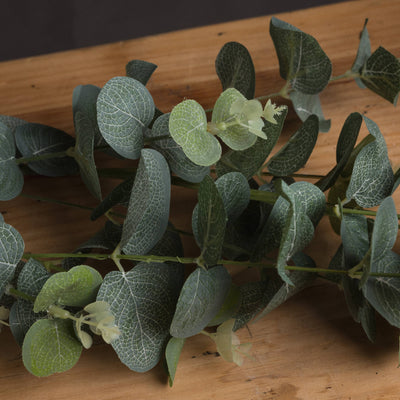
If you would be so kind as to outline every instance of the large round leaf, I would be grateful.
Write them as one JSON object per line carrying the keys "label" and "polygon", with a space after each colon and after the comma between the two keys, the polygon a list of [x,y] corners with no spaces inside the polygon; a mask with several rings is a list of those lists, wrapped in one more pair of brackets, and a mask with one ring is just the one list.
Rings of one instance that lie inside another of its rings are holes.
{"label": "large round leaf", "polygon": [[136,159],[140,157],[140,152],[143,146],[143,129],[147,127],[153,119],[155,108],[153,100],[149,92],[141,82],[129,77],[114,77],[106,83],[100,92],[97,101],[98,124],[102,135],[107,142],[114,150],[125,158]]}

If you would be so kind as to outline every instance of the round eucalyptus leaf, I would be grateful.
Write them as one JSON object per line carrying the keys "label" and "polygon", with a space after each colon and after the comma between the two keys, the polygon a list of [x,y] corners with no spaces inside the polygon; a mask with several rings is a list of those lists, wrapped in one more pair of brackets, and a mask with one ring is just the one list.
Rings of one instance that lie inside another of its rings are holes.
{"label": "round eucalyptus leaf", "polygon": [[54,304],[64,306],[82,307],[94,301],[101,283],[102,278],[98,271],[86,265],[79,265],[66,272],[60,272],[53,275],[47,280],[36,298],[34,305],[34,311],[38,312],[47,310],[49,306]]}
{"label": "round eucalyptus leaf", "polygon": [[174,107],[171,113],[169,121],[169,130],[172,137],[182,148],[187,157],[196,164],[204,166],[209,166],[217,162],[221,156],[222,150],[219,141],[211,134],[207,130],[207,119],[203,108],[195,100],[185,100]]}
{"label": "round eucalyptus leaf", "polygon": [[82,347],[80,343],[75,337],[71,320],[51,319],[42,319],[35,322],[28,331],[23,342],[22,353],[23,362],[28,371],[34,375],[40,377],[48,376],[54,373],[63,372],[68,370],[74,366],[80,358]]}
{"label": "round eucalyptus leaf", "polygon": [[[257,136],[249,131],[249,129],[240,125],[236,125],[229,127],[225,130],[220,130],[218,135],[224,142],[227,145],[234,150],[244,150],[252,146],[257,141]],[[233,88],[229,88],[222,93],[216,101],[212,115],[212,122],[216,124],[229,121],[232,117],[231,108],[234,103],[239,100],[246,101],[246,98],[237,90]]]}
{"label": "round eucalyptus leaf", "polygon": [[133,78],[127,77],[114,77],[106,83],[101,90],[97,100],[97,109],[98,123],[101,133],[108,144],[119,154],[126,158],[132,159],[136,159],[140,157],[140,152],[143,147],[143,129],[149,125],[153,118],[155,110],[154,102],[149,92],[143,84]]}

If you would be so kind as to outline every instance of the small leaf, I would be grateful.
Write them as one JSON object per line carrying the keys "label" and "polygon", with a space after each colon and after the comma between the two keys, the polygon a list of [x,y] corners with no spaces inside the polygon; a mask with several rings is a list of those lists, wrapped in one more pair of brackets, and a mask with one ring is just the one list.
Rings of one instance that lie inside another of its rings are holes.
{"label": "small leaf", "polygon": [[169,328],[172,318],[176,301],[176,293],[180,290],[176,286],[177,280],[174,273],[166,264],[158,263],[140,263],[127,273],[111,272],[105,277],[98,294],[97,300],[109,302],[111,313],[115,316],[115,322],[121,333],[118,339],[114,340],[111,344],[122,362],[134,371],[143,372],[147,371],[154,367],[159,361],[169,337]]}
{"label": "small leaf", "polygon": [[223,90],[230,88],[234,88],[240,91],[247,99],[251,99],[254,97],[255,87],[255,69],[250,55],[245,46],[237,42],[227,42],[221,49],[217,56],[215,63],[216,71],[222,85]]}
{"label": "small leaf", "polygon": [[218,176],[221,176],[229,172],[236,171],[242,172],[242,173],[248,180],[259,171],[263,165],[266,159],[276,144],[281,133],[288,110],[287,106],[280,115],[276,117],[277,121],[277,125],[266,121],[263,131],[267,136],[267,140],[257,138],[257,140],[253,146],[243,151],[234,151],[230,150],[224,154],[216,166]]}
{"label": "small leaf", "polygon": [[170,334],[175,337],[180,338],[186,338],[195,335],[205,328],[210,321],[215,317],[223,304],[228,294],[231,283],[231,278],[225,267],[219,265],[207,270],[200,267],[190,274],[183,287],[180,294],[170,329]]}
{"label": "small leaf", "polygon": [[0,222],[0,299],[3,295],[6,287],[13,277],[17,266],[23,256],[24,248],[24,242],[18,231],[10,225],[4,222]]}
{"label": "small leaf", "polygon": [[[40,124],[32,123],[22,125],[18,126],[15,133],[15,138],[18,149],[24,158],[28,158],[33,156],[37,156],[66,151],[75,145],[75,140],[69,135],[61,130]],[[72,175],[77,173],[78,167],[75,161],[72,157],[65,156],[63,157],[52,158],[30,162],[26,165],[35,172],[41,175],[55,177],[59,176]]]}
{"label": "small leaf", "polygon": [[155,108],[153,100],[149,92],[142,83],[129,77],[114,77],[105,84],[98,97],[97,103],[98,123],[101,133],[108,144],[119,154],[126,158],[132,159],[136,159],[140,157],[140,153],[143,146],[143,129],[147,127],[153,119]]}
{"label": "small leaf", "polygon": [[370,134],[374,136],[375,140],[361,149],[355,161],[351,178],[350,183],[347,189],[346,194],[347,199],[354,199],[359,206],[368,208],[379,205],[383,199],[391,194],[394,181],[394,176],[388,156],[386,144],[384,139],[377,125],[371,120],[364,116],[364,120]]}
{"label": "small leaf", "polygon": [[[233,150],[237,151],[241,151],[253,146],[257,139],[256,135],[249,131],[249,128],[237,124],[226,128],[225,130],[218,130],[218,137],[222,139],[223,142]],[[231,110],[234,103],[238,101],[246,101],[245,97],[240,92],[234,88],[228,88],[219,97],[216,102],[213,109],[211,122],[217,125],[223,123],[232,119],[232,114]],[[262,107],[260,103],[260,109],[262,112]]]}
{"label": "small leaf", "polygon": [[121,241],[121,248],[127,254],[146,254],[162,237],[167,227],[169,215],[170,197],[170,175],[167,163],[163,156],[157,151],[150,149],[143,149],[131,194],[127,216],[124,223]]}
{"label": "small leaf", "polygon": [[280,74],[282,78],[290,82],[292,88],[306,94],[315,94],[321,92],[328,83],[331,76],[332,68],[331,62],[314,38],[291,25],[272,16],[270,24],[270,33],[278,56],[280,68]]}
{"label": "small leaf", "polygon": [[103,279],[97,270],[85,265],[80,265],[73,268],[67,272],[60,272],[53,275],[47,280],[36,298],[34,305],[34,311],[38,312],[47,310],[52,305],[70,306],[77,307],[82,307],[94,301],[96,297],[99,287]]}
{"label": "small leaf", "polygon": [[79,166],[82,179],[89,190],[94,197],[101,201],[102,197],[101,192],[100,183],[95,163],[93,151],[94,152],[95,128],[90,118],[79,110],[74,116],[74,121],[76,137],[76,143],[74,153],[74,157]]}
{"label": "small leaf", "polygon": [[400,63],[396,57],[388,51],[382,47],[379,47],[367,60],[361,70],[361,80],[364,85],[374,92],[381,96],[395,105],[396,105],[400,88]]}
{"label": "small leaf", "polygon": [[142,83],[143,85],[147,84],[150,78],[157,67],[157,65],[150,62],[135,59],[128,62],[125,67],[127,76],[135,79]]}
{"label": "small leaf", "polygon": [[184,345],[185,339],[172,337],[169,341],[166,347],[165,354],[168,371],[169,377],[169,384],[172,388],[174,380],[177,367],[180,355],[182,351]]}
{"label": "small leaf", "polygon": [[[201,182],[205,175],[209,174],[209,167],[197,165],[188,158],[183,151],[181,146],[180,146],[171,138],[164,138],[166,139],[161,139],[151,142],[151,146],[162,154],[166,159],[173,173],[174,173],[181,178],[187,181],[196,183]],[[146,136],[150,138],[155,138],[163,136],[170,135],[169,130],[169,123],[170,113],[162,115],[155,121],[151,130]]]}
{"label": "small leaf", "polygon": [[104,214],[113,207],[119,204],[128,207],[129,201],[131,194],[134,181],[134,178],[128,178],[114,188],[103,200],[92,212],[91,217],[92,222],[97,219]]}
{"label": "small leaf", "polygon": [[22,356],[24,364],[28,371],[34,375],[40,377],[48,376],[54,373],[63,372],[68,370],[74,366],[80,358],[82,347],[75,337],[71,321],[56,319],[51,320],[47,319],[42,319],[35,322],[26,334],[22,349]]}
{"label": "small leaf", "polygon": [[337,165],[323,178],[319,180],[316,184],[323,192],[333,186],[349,160],[358,137],[362,122],[362,115],[356,112],[348,116],[342,128],[338,141],[336,149],[336,155]]}
{"label": "small leaf", "polygon": [[322,110],[318,94],[305,94],[295,90],[290,92],[290,98],[293,104],[296,113],[300,119],[304,122],[311,115],[317,115],[319,122],[319,131],[323,132],[327,132],[330,130],[331,120],[325,120]]}
{"label": "small leaf", "polygon": [[0,201],[5,201],[10,200],[18,196],[22,190],[24,182],[24,177],[15,160],[16,149],[12,130],[2,123],[0,123]]}
{"label": "small leaf", "polygon": [[195,100],[185,100],[174,107],[170,115],[169,124],[169,130],[172,137],[177,144],[181,146],[183,151],[189,159],[198,165],[205,166],[209,166],[217,162],[221,156],[222,149],[220,143],[212,134],[207,131],[207,119],[203,108]]}
{"label": "small leaf", "polygon": [[221,256],[223,242],[227,218],[225,208],[220,194],[215,184],[210,176],[206,176],[201,183],[198,192],[198,214],[197,221],[191,223],[195,226],[193,230],[198,232],[197,240],[201,249],[201,256],[198,258],[208,266],[216,265]]}
{"label": "small leaf", "polygon": [[[363,29],[360,36],[360,41],[358,49],[356,58],[351,69],[352,72],[359,73],[361,69],[371,54],[371,46],[367,26],[368,19],[366,19],[364,25]],[[366,87],[362,82],[360,78],[356,78],[355,80],[357,84],[361,89],[365,89]]]}
{"label": "small leaf", "polygon": [[300,128],[278,152],[268,161],[267,166],[269,171],[276,176],[287,176],[292,174],[304,166],[310,156],[317,141],[319,125],[318,124],[318,117],[314,115],[310,115]]}

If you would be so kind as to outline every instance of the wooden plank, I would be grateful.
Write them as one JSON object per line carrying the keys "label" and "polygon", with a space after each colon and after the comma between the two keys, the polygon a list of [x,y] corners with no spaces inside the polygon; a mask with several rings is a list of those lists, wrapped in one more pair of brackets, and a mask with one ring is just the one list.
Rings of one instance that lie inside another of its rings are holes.
{"label": "wooden plank", "polygon": [[[174,388],[169,390],[161,365],[146,374],[133,373],[121,364],[110,346],[99,344],[83,355],[78,365],[66,373],[43,379],[33,377],[23,369],[20,351],[7,331],[1,332],[0,396],[12,399],[72,398],[108,400],[137,398],[184,399],[316,399],[399,399],[400,376],[397,367],[397,332],[380,320],[377,343],[372,346],[348,314],[342,293],[334,286],[321,281],[297,296],[262,320],[239,332],[242,341],[253,341],[253,358],[240,368],[225,362],[215,354],[215,348],[207,337],[195,337],[188,340],[182,355]],[[279,76],[276,57],[268,32],[269,16],[253,19],[199,28],[55,54],[0,63],[0,113],[12,115],[36,122],[48,124],[73,133],[71,105],[72,90],[76,85],[91,83],[101,86],[111,77],[124,74],[124,65],[131,59],[143,59],[156,63],[159,67],[148,85],[158,107],[166,112],[184,98],[195,98],[205,107],[211,107],[220,92],[220,85],[214,71],[214,59],[224,42],[235,40],[247,46],[253,56],[257,74],[256,96],[278,91],[284,83]],[[368,27],[374,50],[380,44],[396,55],[400,54],[398,17],[400,13],[400,2],[388,0],[362,0],[277,15],[316,37],[333,62],[333,74],[338,75],[349,69],[353,62],[358,44],[358,35],[366,18],[371,18]],[[325,116],[332,119],[331,133],[320,135],[316,152],[305,167],[306,173],[324,173],[334,164],[334,150],[338,134],[345,118],[352,111],[359,111],[377,122],[388,141],[390,157],[395,165],[400,164],[399,114],[397,109],[374,94],[357,89],[354,82],[339,81],[330,85],[321,97]],[[81,223],[89,220],[87,211],[40,203],[19,197],[16,201],[0,203],[0,213],[23,234],[28,252],[70,251],[96,231],[101,223]],[[26,193],[57,198],[90,206],[95,204],[78,178],[55,179],[47,178],[28,178],[24,189]],[[317,231],[317,239],[309,250],[323,267],[337,248],[338,238],[333,235],[326,220]],[[174,189],[174,220],[181,229],[190,229],[189,212],[196,200],[193,191]],[[298,122],[291,111],[281,142],[286,141]],[[196,255],[196,247],[189,241],[185,241],[188,253]],[[104,156],[99,163],[110,166],[110,161]],[[105,191],[116,183],[107,180]],[[235,279],[245,279],[240,273]]]}

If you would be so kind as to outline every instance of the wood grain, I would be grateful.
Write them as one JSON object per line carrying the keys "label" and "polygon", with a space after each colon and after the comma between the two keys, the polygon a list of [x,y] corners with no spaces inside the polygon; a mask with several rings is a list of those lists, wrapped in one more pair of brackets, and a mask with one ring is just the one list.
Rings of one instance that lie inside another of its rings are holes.
{"label": "wood grain", "polygon": [[[42,379],[31,376],[23,367],[20,350],[6,330],[1,333],[0,358],[0,397],[11,399],[69,399],[73,398],[106,400],[129,399],[229,399],[307,400],[311,399],[394,400],[400,398],[400,371],[396,368],[398,363],[398,332],[379,319],[377,344],[370,344],[359,327],[348,314],[342,293],[334,286],[321,281],[298,295],[264,319],[239,332],[242,341],[253,341],[253,357],[240,368],[225,362],[217,356],[212,342],[207,337],[195,337],[188,340],[182,355],[173,389],[167,388],[165,375],[160,365],[146,374],[133,373],[121,364],[110,346],[99,344],[84,353],[78,365],[66,373]],[[50,125],[73,133],[71,102],[73,88],[79,84],[93,84],[101,86],[113,76],[124,75],[125,64],[131,59],[143,59],[159,65],[148,86],[162,112],[167,111],[184,98],[194,98],[207,108],[212,106],[221,89],[214,68],[215,57],[225,42],[236,40],[247,46],[253,56],[257,75],[256,96],[278,91],[283,85],[277,66],[277,59],[268,32],[269,16],[262,17],[43,56],[0,63],[0,113]],[[358,44],[358,37],[365,18],[369,18],[368,26],[373,50],[381,45],[396,55],[400,56],[400,24],[400,2],[391,0],[362,0],[276,15],[316,37],[333,62],[333,75],[343,74],[352,65]],[[389,154],[395,166],[400,164],[400,119],[398,109],[372,93],[358,89],[353,81],[336,81],[321,96],[325,116],[332,119],[331,132],[319,136],[316,151],[305,167],[306,173],[325,173],[335,162],[335,144],[342,125],[350,111],[359,111],[378,123],[389,145]],[[7,222],[15,226],[24,236],[27,251],[38,252],[71,251],[100,227],[103,222],[89,222],[88,212],[30,200],[22,197],[14,201],[0,203],[0,209]],[[95,204],[78,177],[59,179],[27,178],[24,190],[27,194],[46,196],[90,206]],[[334,253],[339,240],[331,231],[327,221],[323,221],[309,250],[321,266],[327,266],[327,257]],[[182,229],[190,229],[190,209],[196,201],[194,192],[175,187],[173,215],[175,223]],[[298,123],[292,111],[280,142],[286,141]],[[187,254],[196,254],[196,247],[186,239]],[[105,193],[117,183],[107,179],[102,186]],[[115,165],[106,157],[100,157],[98,164],[104,166]],[[245,279],[242,273],[234,279]]]}

